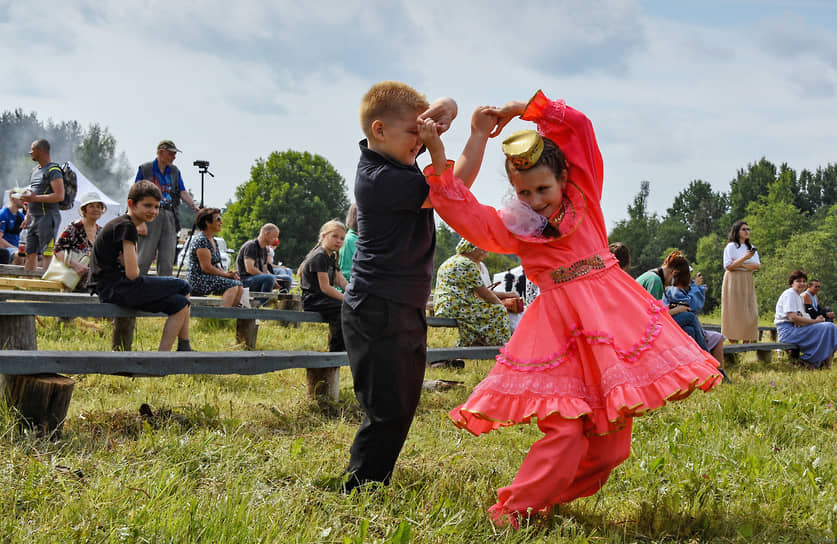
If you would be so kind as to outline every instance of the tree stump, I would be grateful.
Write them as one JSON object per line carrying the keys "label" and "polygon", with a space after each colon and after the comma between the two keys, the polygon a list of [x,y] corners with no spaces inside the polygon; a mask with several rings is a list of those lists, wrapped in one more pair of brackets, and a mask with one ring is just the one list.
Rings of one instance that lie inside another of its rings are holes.
{"label": "tree stump", "polygon": [[131,351],[134,334],[136,319],[135,317],[120,317],[113,318],[112,351]]}
{"label": "tree stump", "polygon": [[29,427],[35,429],[42,435],[47,435],[60,430],[66,417],[74,387],[74,379],[56,374],[40,374],[38,375],[4,376],[4,392],[7,403],[19,412],[23,423]]}
{"label": "tree stump", "polygon": [[[66,417],[75,382],[71,378],[55,374],[42,374],[38,375],[0,375],[0,391],[7,404],[15,409],[21,415],[23,423],[38,430],[42,434],[46,435],[60,430]],[[0,316],[0,345],[2,349],[25,350],[37,350],[37,340],[34,316]]]}
{"label": "tree stump", "polygon": [[339,367],[333,368],[315,368],[306,370],[307,384],[307,391],[309,398],[320,400],[328,400],[337,401],[339,398]]}
{"label": "tree stump", "polygon": [[244,344],[246,349],[251,351],[256,349],[256,344],[258,332],[258,325],[255,319],[236,319],[236,341],[240,344]]}

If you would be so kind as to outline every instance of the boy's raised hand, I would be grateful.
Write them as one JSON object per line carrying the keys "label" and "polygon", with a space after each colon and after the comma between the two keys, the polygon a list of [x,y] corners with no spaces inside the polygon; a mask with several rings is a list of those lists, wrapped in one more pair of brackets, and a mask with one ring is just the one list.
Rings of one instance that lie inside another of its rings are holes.
{"label": "boy's raised hand", "polygon": [[512,119],[521,115],[524,113],[527,103],[519,101],[510,101],[501,108],[496,108],[494,112],[498,119],[497,124],[493,131],[488,135],[495,138]]}
{"label": "boy's raised hand", "polygon": [[444,97],[433,102],[426,111],[420,114],[418,118],[419,122],[423,122],[427,120],[434,120],[436,127],[439,134],[443,133],[449,129],[453,120],[457,116],[458,108],[456,102],[450,98]]}

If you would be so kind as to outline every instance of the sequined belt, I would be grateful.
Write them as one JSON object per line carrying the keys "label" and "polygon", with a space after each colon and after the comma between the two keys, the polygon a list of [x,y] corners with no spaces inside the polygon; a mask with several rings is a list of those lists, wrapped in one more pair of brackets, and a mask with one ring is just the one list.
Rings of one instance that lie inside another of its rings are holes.
{"label": "sequined belt", "polygon": [[577,261],[572,264],[568,267],[560,267],[550,272],[549,275],[554,284],[561,284],[586,275],[592,271],[606,268],[606,264],[604,260],[600,255],[596,254],[588,258]]}

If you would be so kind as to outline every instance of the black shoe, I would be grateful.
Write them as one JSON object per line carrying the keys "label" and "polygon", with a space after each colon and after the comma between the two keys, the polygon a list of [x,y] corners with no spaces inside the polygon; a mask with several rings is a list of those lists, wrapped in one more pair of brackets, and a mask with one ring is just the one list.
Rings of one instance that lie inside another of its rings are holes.
{"label": "black shoe", "polygon": [[723,368],[718,368],[718,370],[722,376],[722,382],[730,384],[734,382],[729,378],[727,374]]}

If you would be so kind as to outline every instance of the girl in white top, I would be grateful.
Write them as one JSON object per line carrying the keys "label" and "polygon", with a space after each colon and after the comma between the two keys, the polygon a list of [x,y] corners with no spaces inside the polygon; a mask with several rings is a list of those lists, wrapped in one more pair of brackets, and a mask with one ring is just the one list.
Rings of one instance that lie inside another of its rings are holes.
{"label": "girl in white top", "polygon": [[758,310],[753,277],[752,273],[760,268],[760,259],[757,251],[750,241],[750,229],[746,222],[737,221],[732,226],[724,254],[724,266],[725,270],[722,289],[722,334],[733,343],[738,341],[753,342],[758,339]]}

